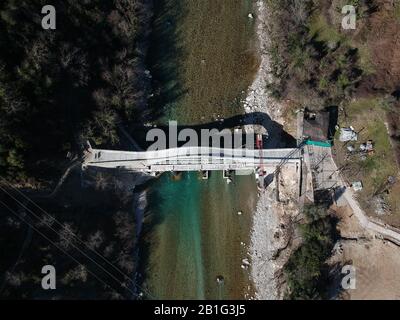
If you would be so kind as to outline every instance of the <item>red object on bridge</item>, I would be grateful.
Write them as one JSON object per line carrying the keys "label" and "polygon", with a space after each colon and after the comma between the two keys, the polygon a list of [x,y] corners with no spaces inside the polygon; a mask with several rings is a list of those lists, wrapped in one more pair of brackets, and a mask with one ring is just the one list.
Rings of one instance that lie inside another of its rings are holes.
{"label": "red object on bridge", "polygon": [[259,176],[263,176],[264,174],[263,156],[263,151],[262,153],[263,147],[263,141],[262,136],[261,134],[257,134],[256,143],[257,148],[259,149],[260,167],[259,172]]}

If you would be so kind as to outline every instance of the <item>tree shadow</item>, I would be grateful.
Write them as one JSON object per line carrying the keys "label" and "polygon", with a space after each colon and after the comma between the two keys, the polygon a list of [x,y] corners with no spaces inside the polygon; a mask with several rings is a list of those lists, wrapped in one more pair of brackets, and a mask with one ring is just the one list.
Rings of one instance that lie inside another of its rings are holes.
{"label": "tree shadow", "polygon": [[323,271],[324,275],[326,278],[327,284],[326,282],[327,287],[326,292],[326,299],[333,300],[340,299],[347,294],[343,287],[342,282],[345,275],[342,272],[344,265],[352,265],[352,261],[347,261],[345,262],[337,262],[330,266],[326,266],[326,267]]}
{"label": "tree shadow", "polygon": [[[195,125],[177,125],[178,134],[182,129],[191,129],[195,131],[200,138],[201,130],[205,129],[209,130],[216,129],[219,131],[226,129],[232,129],[236,127],[241,127],[249,125],[255,125],[260,126],[266,130],[268,134],[263,137],[263,149],[280,148],[294,148],[298,144],[295,138],[284,130],[282,125],[277,122],[272,120],[268,114],[260,112],[256,112],[247,114],[234,116],[226,119],[222,119],[208,123]],[[140,146],[145,150],[154,142],[151,141],[147,141],[146,136],[149,131],[153,129],[153,127],[146,127],[141,125],[130,129],[129,131],[131,135]],[[165,133],[168,141],[169,128],[167,125],[156,126]],[[184,141],[177,145],[181,146],[188,141]],[[241,134],[245,139],[245,133],[242,132]]]}

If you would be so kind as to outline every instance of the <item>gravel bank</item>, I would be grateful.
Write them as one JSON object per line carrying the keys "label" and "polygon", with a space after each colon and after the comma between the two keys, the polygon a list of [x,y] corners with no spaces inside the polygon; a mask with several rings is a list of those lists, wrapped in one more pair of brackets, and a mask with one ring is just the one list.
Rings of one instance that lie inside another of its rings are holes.
{"label": "gravel bank", "polygon": [[270,83],[272,79],[271,70],[271,60],[268,52],[268,48],[270,44],[269,33],[269,28],[267,22],[269,17],[268,13],[268,9],[264,1],[258,0],[255,5],[257,12],[255,17],[256,21],[256,30],[258,41],[259,51],[261,62],[255,80],[248,90],[247,96],[244,102],[245,113],[260,112],[267,113],[273,120],[282,124],[283,120],[282,115],[282,109],[280,105],[270,97],[267,87],[268,83]]}
{"label": "gravel bank", "polygon": [[[249,252],[251,259],[251,277],[256,290],[255,299],[269,300],[281,298],[278,275],[283,265],[274,259],[274,254],[285,245],[283,239],[280,241],[275,238],[280,226],[280,219],[283,212],[283,208],[277,204],[274,186],[269,186],[265,193],[261,193],[259,199],[256,210],[253,216],[253,225],[251,233],[251,241]],[[268,11],[265,2],[260,0],[256,4],[256,20],[257,25],[256,29],[259,45],[261,63],[255,79],[253,83],[248,90],[248,95],[244,103],[245,113],[260,112],[268,114],[273,121],[283,124],[282,113],[282,109],[280,105],[271,98],[267,90],[267,85],[271,80],[271,62],[268,54],[269,38],[269,29],[267,24],[268,18]],[[280,141],[276,141],[271,144],[278,145]]]}

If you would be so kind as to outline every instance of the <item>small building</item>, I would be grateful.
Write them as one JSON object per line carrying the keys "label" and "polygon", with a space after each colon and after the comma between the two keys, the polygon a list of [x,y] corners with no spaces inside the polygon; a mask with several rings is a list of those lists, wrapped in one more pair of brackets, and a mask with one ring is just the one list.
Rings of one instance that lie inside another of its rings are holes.
{"label": "small building", "polygon": [[307,109],[298,113],[298,142],[305,141],[306,144],[315,145],[325,147],[332,147],[332,136],[330,128],[330,113],[326,111],[311,111]]}

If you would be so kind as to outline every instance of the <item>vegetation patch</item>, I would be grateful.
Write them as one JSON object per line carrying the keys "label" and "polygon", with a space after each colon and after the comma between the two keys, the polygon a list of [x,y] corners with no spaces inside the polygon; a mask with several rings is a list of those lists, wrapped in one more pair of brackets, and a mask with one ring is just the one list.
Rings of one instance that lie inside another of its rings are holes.
{"label": "vegetation patch", "polygon": [[[358,141],[345,143],[335,140],[335,151],[338,164],[342,169],[343,176],[347,178],[349,184],[355,181],[361,181],[363,184],[363,189],[358,194],[360,203],[365,211],[370,214],[376,216],[377,206],[383,200],[387,205],[387,214],[391,213],[390,217],[386,215],[382,215],[379,217],[393,224],[399,225],[400,220],[399,201],[395,191],[397,187],[398,168],[394,152],[391,144],[386,121],[386,112],[390,105],[388,101],[384,99],[372,98],[364,98],[351,101],[345,108],[346,113],[341,115],[340,124],[343,128],[351,125],[359,134]],[[366,155],[360,151],[360,146],[368,140],[372,141],[374,147],[373,152]],[[355,151],[349,152],[348,147],[354,147]]]}
{"label": "vegetation patch", "polygon": [[339,33],[336,28],[327,23],[326,19],[324,15],[317,11],[311,16],[309,26],[309,30],[310,36],[314,38],[318,41],[321,41],[334,44],[340,42],[344,39],[344,35]]}
{"label": "vegetation patch", "polygon": [[57,8],[57,31],[42,29],[41,24],[42,15],[41,10],[46,3],[41,0],[7,0],[0,3],[0,27],[2,31],[0,41],[0,175],[20,184],[47,182],[59,174],[68,152],[78,153],[88,138],[95,144],[111,147],[118,144],[118,123],[142,122],[145,114],[142,109],[145,96],[146,84],[143,65],[144,54],[139,46],[143,42],[144,27],[150,18],[144,1],[132,1],[128,0],[103,2],[99,0],[83,1],[54,1],[53,5]]}
{"label": "vegetation patch", "polygon": [[304,241],[297,250],[292,254],[284,268],[284,272],[287,280],[288,290],[286,298],[291,299],[323,299],[327,297],[326,289],[327,275],[327,266],[324,261],[329,257],[335,241],[335,223],[329,215],[328,207],[321,205],[306,205],[304,209],[305,223],[299,225],[300,232]]}
{"label": "vegetation patch", "polygon": [[361,61],[361,55],[358,50],[349,44],[348,35],[339,31],[341,24],[332,25],[326,15],[326,6],[319,4],[314,1],[286,1],[286,6],[282,5],[277,8],[275,2],[271,8],[273,19],[271,23],[271,46],[272,70],[277,80],[269,85],[272,94],[278,98],[296,101],[298,108],[302,106],[317,109],[322,109],[328,106],[337,105],[344,99],[349,98],[355,91],[364,73],[362,65],[367,63],[367,54],[363,52],[363,61]]}

